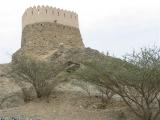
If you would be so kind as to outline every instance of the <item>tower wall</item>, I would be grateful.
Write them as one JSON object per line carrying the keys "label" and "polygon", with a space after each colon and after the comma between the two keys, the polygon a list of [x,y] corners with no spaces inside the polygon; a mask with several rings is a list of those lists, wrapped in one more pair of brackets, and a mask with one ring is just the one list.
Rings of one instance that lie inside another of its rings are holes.
{"label": "tower wall", "polygon": [[62,44],[67,47],[82,47],[84,46],[82,40],[80,32],[78,28],[66,26],[61,24],[45,22],[41,23],[36,23],[31,25],[27,25],[24,29],[22,35],[22,44],[21,42],[22,47],[37,49],[41,48],[42,49],[55,49],[61,45]]}
{"label": "tower wall", "polygon": [[26,10],[22,17],[22,28],[23,28],[27,25],[36,23],[45,22],[49,22],[53,23],[54,22],[68,26],[76,27],[77,28],[79,27],[78,22],[78,15],[76,13],[69,11],[55,8],[47,6],[46,7],[42,6],[37,6],[39,7],[31,7]]}
{"label": "tower wall", "polygon": [[38,51],[46,51],[50,49],[55,49],[61,45],[63,44],[63,46],[68,47],[84,47],[81,36],[78,23],[78,16],[76,13],[60,9],[50,7],[46,6],[47,7],[41,6],[43,7],[37,6],[39,7],[31,7],[27,9],[23,15],[22,20],[22,33],[21,48],[24,49],[25,49],[31,52]]}

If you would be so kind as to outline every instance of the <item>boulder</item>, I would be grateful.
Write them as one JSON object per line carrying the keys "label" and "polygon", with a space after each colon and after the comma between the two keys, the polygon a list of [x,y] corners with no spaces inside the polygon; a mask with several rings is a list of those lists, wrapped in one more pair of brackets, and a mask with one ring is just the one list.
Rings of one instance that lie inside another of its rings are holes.
{"label": "boulder", "polygon": [[18,105],[23,105],[24,103],[24,98],[23,93],[20,87],[10,79],[6,77],[0,77],[0,109],[15,107],[20,106]]}

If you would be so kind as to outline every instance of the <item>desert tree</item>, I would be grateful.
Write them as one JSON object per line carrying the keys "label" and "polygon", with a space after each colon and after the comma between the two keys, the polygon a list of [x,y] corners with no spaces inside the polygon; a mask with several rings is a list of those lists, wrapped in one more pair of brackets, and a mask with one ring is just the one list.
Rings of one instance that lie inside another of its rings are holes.
{"label": "desert tree", "polygon": [[112,99],[112,97],[116,94],[111,90],[109,89],[101,83],[100,82],[98,78],[100,77],[98,76],[104,77],[100,75],[102,75],[104,71],[99,70],[101,71],[99,72],[101,73],[97,72],[97,68],[98,68],[100,64],[98,64],[103,62],[99,62],[104,59],[105,59],[105,57],[101,57],[99,60],[99,56],[96,60],[92,60],[85,62],[81,63],[84,65],[81,65],[80,69],[79,69],[74,73],[73,73],[77,78],[78,80],[79,78],[79,83],[83,83],[84,84],[79,84],[80,87],[89,94],[90,98],[91,96],[89,86],[89,84],[93,86],[94,86],[94,88],[98,90],[100,94],[99,98],[100,97],[102,101],[102,102],[106,104],[106,103],[110,103]]}
{"label": "desert tree", "polygon": [[35,58],[24,55],[24,56],[19,57],[18,61],[17,62],[12,64],[13,72],[12,76],[15,77],[19,76],[18,77],[18,79],[28,82],[30,82],[34,87],[36,91],[38,99],[39,98],[44,97],[48,97],[50,94],[55,85],[59,82],[56,78],[57,75],[64,69],[63,65],[55,64],[54,64],[51,62],[46,61],[42,60],[39,60]]}
{"label": "desert tree", "polygon": [[84,79],[99,86],[104,87],[111,90],[115,93],[119,95],[126,104],[131,110],[134,114],[142,120],[158,120],[159,118],[158,119],[160,112],[160,50],[157,46],[152,48],[143,48],[138,52],[134,52],[131,54],[126,55],[124,60],[119,60],[117,59],[109,61],[105,59],[101,60],[95,60],[85,63],[84,63],[86,67],[77,71],[82,79]]}

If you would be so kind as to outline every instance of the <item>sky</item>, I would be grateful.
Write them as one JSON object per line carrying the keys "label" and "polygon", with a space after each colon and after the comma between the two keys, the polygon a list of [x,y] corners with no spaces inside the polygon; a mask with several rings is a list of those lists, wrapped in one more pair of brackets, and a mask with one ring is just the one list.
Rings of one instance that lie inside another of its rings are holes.
{"label": "sky", "polygon": [[7,0],[1,1],[0,8],[0,63],[7,63],[11,61],[12,54],[20,48],[21,40],[21,35],[22,31],[21,20],[22,14],[24,13],[25,9],[31,6],[43,5],[47,5],[55,7],[69,10],[74,11],[79,14],[79,18],[80,30],[82,35],[83,41],[86,47],[90,47],[104,53],[108,52],[116,57],[122,57],[124,54],[129,53],[142,47],[155,45],[160,46],[160,0]]}

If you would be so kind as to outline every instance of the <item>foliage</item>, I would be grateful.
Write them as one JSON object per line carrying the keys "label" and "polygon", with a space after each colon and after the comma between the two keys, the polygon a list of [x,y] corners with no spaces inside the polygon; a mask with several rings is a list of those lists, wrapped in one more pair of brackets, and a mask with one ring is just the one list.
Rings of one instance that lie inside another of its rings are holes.
{"label": "foliage", "polygon": [[[103,72],[99,66],[98,68],[98,66],[102,65],[98,63],[102,63],[102,60],[106,59],[105,58],[103,55],[103,59],[99,59],[99,56],[97,60],[97,61],[92,60],[91,62],[91,60],[88,62],[83,62],[84,66],[80,66],[82,67],[74,73],[77,77],[77,79],[82,80],[84,81],[79,83],[84,83],[79,85],[79,86],[89,94],[90,97],[90,89],[88,87],[89,81],[90,83],[90,84],[94,85],[98,91],[99,91],[101,95],[101,99],[103,103],[109,103],[112,99],[112,98],[115,93],[111,90],[105,87],[97,78],[101,77],[102,78],[103,78],[105,73],[104,69]],[[115,60],[109,59],[109,61],[113,61]],[[100,72],[99,74],[98,70],[100,68]],[[101,67],[104,67],[103,64]],[[109,63],[108,61],[107,64]]]}
{"label": "foliage", "polygon": [[138,117],[143,120],[157,120],[160,113],[160,49],[156,47],[152,48],[144,48],[139,52],[133,52],[132,54],[125,56],[125,60],[121,61],[119,60],[109,61],[105,59],[97,60],[92,60],[94,61],[84,63],[85,67],[84,67],[78,71],[78,75],[82,79],[95,84],[101,87],[104,87],[111,90],[115,93],[119,95],[120,95],[123,100],[135,114]]}
{"label": "foliage", "polygon": [[56,77],[59,72],[62,71],[63,67],[58,65],[53,64],[50,62],[34,59],[30,57],[25,56],[21,56],[18,61],[18,62],[13,64],[13,72],[23,80],[24,80],[31,83],[34,87],[36,91],[37,95],[38,98],[42,97],[46,97],[50,95],[51,92],[54,87],[54,83],[55,85],[57,82]]}

